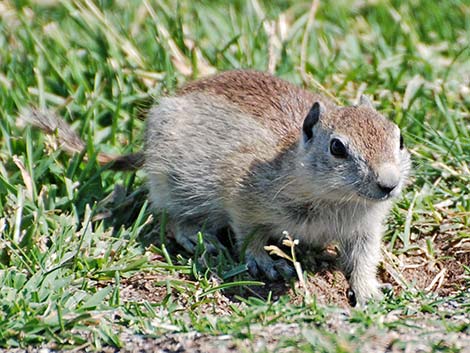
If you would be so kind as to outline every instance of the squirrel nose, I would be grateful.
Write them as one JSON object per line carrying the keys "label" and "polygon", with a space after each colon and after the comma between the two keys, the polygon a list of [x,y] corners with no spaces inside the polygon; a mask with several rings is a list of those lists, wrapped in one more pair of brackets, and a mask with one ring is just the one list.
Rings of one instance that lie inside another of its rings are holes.
{"label": "squirrel nose", "polygon": [[385,193],[389,194],[398,186],[400,178],[400,174],[397,167],[390,163],[386,163],[381,165],[378,169],[377,176],[377,185],[380,190]]}
{"label": "squirrel nose", "polygon": [[397,184],[393,185],[386,185],[379,183],[377,183],[378,186],[381,191],[387,194],[389,194],[396,188]]}

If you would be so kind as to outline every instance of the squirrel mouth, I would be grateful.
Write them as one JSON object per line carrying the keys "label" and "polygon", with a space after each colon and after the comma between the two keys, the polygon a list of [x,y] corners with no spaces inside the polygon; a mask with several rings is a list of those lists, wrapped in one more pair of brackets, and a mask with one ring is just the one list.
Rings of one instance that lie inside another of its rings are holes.
{"label": "squirrel mouth", "polygon": [[394,187],[387,188],[378,186],[375,182],[368,183],[369,187],[361,189],[361,188],[357,189],[357,194],[363,199],[374,202],[382,202],[396,198],[400,194],[401,190],[401,183],[397,183]]}
{"label": "squirrel mouth", "polygon": [[372,195],[367,193],[362,192],[358,192],[358,195],[363,199],[370,201],[377,202],[381,202],[389,200],[393,198],[395,194],[391,193],[384,193]]}

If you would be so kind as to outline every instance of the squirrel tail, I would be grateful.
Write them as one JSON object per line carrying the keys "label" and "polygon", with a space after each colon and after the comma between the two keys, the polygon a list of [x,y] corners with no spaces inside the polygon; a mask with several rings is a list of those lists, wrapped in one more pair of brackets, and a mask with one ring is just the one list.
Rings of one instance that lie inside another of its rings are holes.
{"label": "squirrel tail", "polygon": [[[63,119],[59,118],[56,114],[49,110],[43,111],[36,109],[29,109],[23,111],[20,115],[20,124],[31,125],[38,128],[48,134],[55,135],[59,142],[61,149],[69,154],[80,153],[84,150],[86,146],[84,142],[74,130]],[[114,155],[100,152],[97,156],[97,160],[100,165],[109,165],[110,169],[118,171],[135,171],[141,168],[144,163],[144,152],[139,152],[122,155]]]}

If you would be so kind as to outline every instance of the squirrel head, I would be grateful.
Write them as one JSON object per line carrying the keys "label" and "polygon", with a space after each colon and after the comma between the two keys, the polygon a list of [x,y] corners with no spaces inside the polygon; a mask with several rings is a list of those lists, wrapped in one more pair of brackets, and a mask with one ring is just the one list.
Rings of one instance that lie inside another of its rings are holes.
{"label": "squirrel head", "polygon": [[314,103],[304,120],[299,145],[299,161],[298,166],[301,177],[307,179],[314,186],[316,197],[320,192],[324,198],[343,201],[354,200],[384,201],[399,195],[406,181],[410,167],[410,159],[409,154],[404,145],[403,138],[397,125],[388,120],[376,111],[367,97],[362,96],[358,105],[326,109],[322,103],[318,102]]}

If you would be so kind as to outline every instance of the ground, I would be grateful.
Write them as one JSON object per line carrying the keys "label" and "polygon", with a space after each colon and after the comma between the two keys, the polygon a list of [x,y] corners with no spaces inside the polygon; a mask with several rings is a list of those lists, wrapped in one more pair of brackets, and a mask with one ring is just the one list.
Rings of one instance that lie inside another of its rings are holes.
{"label": "ground", "polygon": [[[470,352],[470,166],[470,51],[468,42],[470,7],[465,1],[284,1],[139,1],[5,0],[0,6],[0,352],[86,351],[127,352]],[[164,213],[153,213],[147,201],[144,172],[113,172],[95,162],[98,152],[127,153],[141,149],[146,111],[164,95],[171,94],[185,82],[234,67],[266,71],[337,100],[337,104],[354,104],[362,93],[369,95],[378,111],[399,125],[413,160],[413,177],[387,219],[378,278],[392,287],[382,301],[369,303],[366,307],[351,308],[346,299],[347,283],[333,260],[318,260],[301,246],[293,247],[304,272],[299,278],[272,283],[250,276],[231,246],[229,229],[222,239],[229,249],[211,257],[200,245],[196,254],[188,254],[175,244]],[[86,142],[86,151],[70,156],[60,150],[57,140],[19,123],[22,110],[31,106],[51,109],[64,118]]]}

